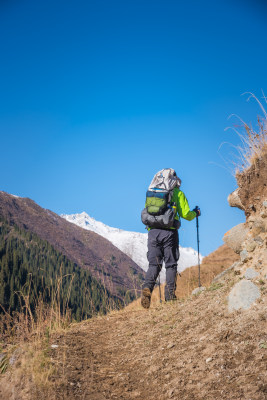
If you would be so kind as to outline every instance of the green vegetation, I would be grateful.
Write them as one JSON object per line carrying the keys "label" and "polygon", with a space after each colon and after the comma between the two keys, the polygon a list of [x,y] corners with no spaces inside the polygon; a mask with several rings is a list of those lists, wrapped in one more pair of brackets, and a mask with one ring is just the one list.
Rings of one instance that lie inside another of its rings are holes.
{"label": "green vegetation", "polygon": [[221,283],[215,283],[213,284],[206,290],[210,291],[214,291],[219,289],[223,287],[224,285]]}
{"label": "green vegetation", "polygon": [[0,314],[7,312],[11,314],[29,311],[34,315],[36,307],[41,304],[51,305],[56,302],[61,313],[65,313],[69,310],[71,319],[79,321],[90,317],[99,312],[104,313],[113,306],[118,306],[120,301],[109,293],[87,270],[82,269],[62,254],[54,249],[49,243],[41,239],[36,235],[19,228],[15,225],[10,225],[0,217]]}

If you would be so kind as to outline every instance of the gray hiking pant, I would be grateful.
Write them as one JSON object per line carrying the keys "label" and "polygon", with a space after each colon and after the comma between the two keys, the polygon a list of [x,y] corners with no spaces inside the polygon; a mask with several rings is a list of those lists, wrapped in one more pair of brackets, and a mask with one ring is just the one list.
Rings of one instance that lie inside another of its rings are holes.
{"label": "gray hiking pant", "polygon": [[149,267],[147,271],[143,288],[149,288],[151,292],[152,292],[161,269],[163,260],[164,260],[166,269],[165,301],[167,301],[175,298],[177,266],[177,264],[179,257],[179,239],[177,230],[173,230],[151,229],[148,233],[148,251],[147,256],[149,263]]}

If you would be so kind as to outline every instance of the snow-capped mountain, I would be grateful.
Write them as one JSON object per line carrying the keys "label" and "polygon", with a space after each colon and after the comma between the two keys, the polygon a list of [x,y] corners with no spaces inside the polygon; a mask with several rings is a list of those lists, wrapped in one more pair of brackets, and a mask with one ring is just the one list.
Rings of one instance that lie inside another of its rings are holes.
{"label": "snow-capped mountain", "polygon": [[[86,213],[82,212],[81,214],[75,214],[69,215],[63,214],[60,216],[66,219],[66,220],[79,226],[85,229],[93,231],[102,236],[108,240],[119,249],[126,254],[139,266],[145,271],[148,269],[147,252],[147,233],[143,233],[126,231],[116,228],[110,227],[99,221],[97,221]],[[187,268],[198,263],[197,251],[191,248],[184,248],[180,246],[180,258],[178,264],[178,271],[181,272]],[[164,267],[161,276],[163,280],[165,275]],[[203,257],[200,254],[200,260],[201,262]]]}

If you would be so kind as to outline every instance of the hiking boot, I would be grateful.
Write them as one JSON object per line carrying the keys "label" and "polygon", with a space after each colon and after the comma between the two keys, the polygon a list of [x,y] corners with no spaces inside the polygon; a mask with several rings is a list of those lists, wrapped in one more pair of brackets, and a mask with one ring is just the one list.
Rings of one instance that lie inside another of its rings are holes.
{"label": "hiking boot", "polygon": [[149,288],[144,288],[142,291],[141,301],[141,305],[145,308],[148,309],[150,307],[151,297],[151,292]]}
{"label": "hiking boot", "polygon": [[166,300],[165,298],[165,301],[171,304],[175,304],[174,303],[178,301],[176,300],[178,300],[176,296],[174,297]]}

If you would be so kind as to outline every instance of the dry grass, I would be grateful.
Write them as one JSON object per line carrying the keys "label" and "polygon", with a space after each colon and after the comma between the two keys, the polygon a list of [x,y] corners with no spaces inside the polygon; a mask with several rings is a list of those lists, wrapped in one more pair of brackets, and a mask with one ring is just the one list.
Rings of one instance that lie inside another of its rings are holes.
{"label": "dry grass", "polygon": [[[241,122],[241,126],[236,124],[235,126],[226,128],[226,130],[231,129],[237,134],[241,141],[241,146],[234,146],[238,154],[236,163],[234,161],[235,169],[235,173],[239,173],[245,170],[255,163],[256,160],[261,157],[267,150],[267,113],[261,101],[252,93],[243,93],[249,95],[247,102],[252,98],[257,102],[260,108],[263,115],[257,117],[257,128],[254,128],[238,116],[233,113],[229,118],[235,116]],[[263,100],[267,105],[267,99],[263,92]]]}
{"label": "dry grass", "polygon": [[[63,332],[71,326],[71,312],[67,307],[70,290],[69,286],[68,295],[63,305],[60,301],[63,281],[66,276],[60,276],[55,278],[57,279],[51,294],[52,301],[48,306],[40,294],[38,295],[30,283],[22,292],[18,293],[21,299],[22,311],[20,312],[8,313],[6,310],[0,317],[0,324],[1,344],[0,353],[3,357],[0,363],[1,374],[8,375],[3,377],[2,386],[0,389],[9,399],[10,394],[19,383],[24,382],[26,387],[31,388],[32,384],[49,391],[50,383],[50,377],[55,373],[55,369],[51,362],[49,353],[51,350],[51,334]],[[30,297],[34,294],[34,312],[30,304]],[[8,373],[12,370],[12,374]]]}
{"label": "dry grass", "polygon": [[[33,337],[39,340],[57,330],[66,328],[71,323],[71,311],[68,307],[69,296],[73,277],[72,278],[68,290],[68,295],[63,305],[61,305],[61,296],[63,281],[66,276],[61,275],[55,278],[56,283],[51,291],[51,302],[49,305],[45,303],[41,294],[37,292],[31,281],[23,288],[23,290],[17,293],[19,297],[21,305],[21,312],[17,312],[9,313],[2,307],[4,314],[0,316],[0,328],[1,340],[10,344],[16,344],[31,341]],[[30,304],[30,298],[33,297],[33,308]]]}

